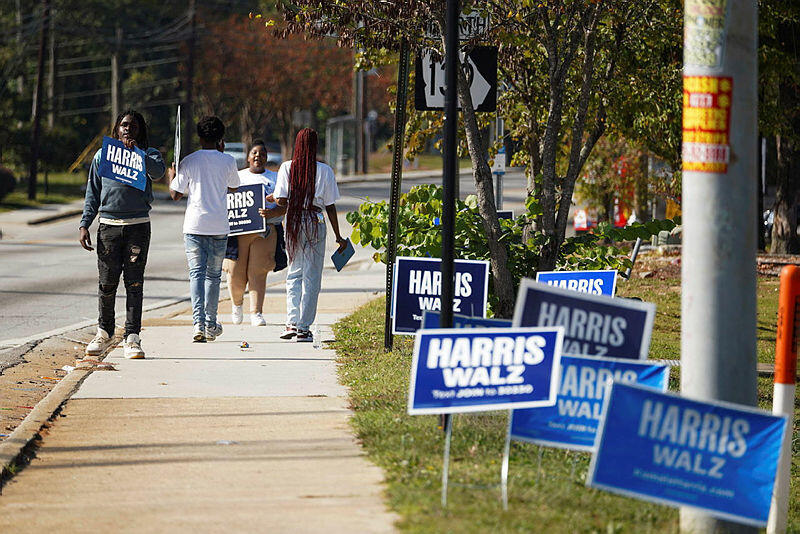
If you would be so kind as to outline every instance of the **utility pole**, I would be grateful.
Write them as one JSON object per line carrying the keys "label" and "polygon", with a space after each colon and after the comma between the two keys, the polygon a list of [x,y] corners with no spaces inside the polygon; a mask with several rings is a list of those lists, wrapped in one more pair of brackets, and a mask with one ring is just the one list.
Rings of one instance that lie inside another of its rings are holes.
{"label": "utility pole", "polygon": [[54,8],[49,21],[49,62],[48,67],[47,90],[48,107],[47,120],[48,130],[52,130],[54,126],[55,114],[55,88],[56,66],[56,48],[55,43],[56,39],[55,32],[55,18],[56,10]]}
{"label": "utility pole", "polygon": [[[703,400],[719,400],[751,406],[757,403],[756,342],[756,232],[753,223],[756,216],[757,65],[756,49],[758,12],[756,0],[685,0],[683,150],[683,208],[681,390],[686,396]],[[685,507],[680,509],[680,530],[683,534],[708,533],[756,533],[756,528],[717,519],[707,513]]]}
{"label": "utility pole", "polygon": [[[16,24],[17,26],[16,39],[18,51],[21,55],[23,53],[22,46],[22,17],[21,0],[16,0]],[[24,76],[20,73],[16,80],[17,84],[17,90],[18,94],[22,94],[24,91]]]}
{"label": "utility pole", "polygon": [[365,172],[364,159],[364,153],[365,149],[364,142],[364,72],[360,70],[354,71],[353,104],[353,114],[355,125],[355,139],[354,174],[361,174]]}
{"label": "utility pole", "polygon": [[181,154],[186,155],[190,153],[195,130],[193,116],[193,90],[194,62],[196,31],[196,5],[195,0],[189,0],[189,11],[191,19],[190,26],[190,35],[187,43],[188,49],[186,81],[186,100],[183,106],[182,112],[184,123],[183,129]]}
{"label": "utility pole", "polygon": [[42,100],[44,68],[45,44],[47,40],[48,25],[48,21],[50,14],[50,5],[49,0],[42,0],[42,13],[38,55],[36,86],[34,91],[31,136],[31,151],[28,186],[28,200],[36,200],[36,186],[38,167]]}
{"label": "utility pole", "polygon": [[111,119],[112,127],[121,111],[122,93],[122,88],[120,64],[120,57],[122,46],[122,39],[123,35],[121,27],[117,24],[115,34],[115,43],[111,58]]}

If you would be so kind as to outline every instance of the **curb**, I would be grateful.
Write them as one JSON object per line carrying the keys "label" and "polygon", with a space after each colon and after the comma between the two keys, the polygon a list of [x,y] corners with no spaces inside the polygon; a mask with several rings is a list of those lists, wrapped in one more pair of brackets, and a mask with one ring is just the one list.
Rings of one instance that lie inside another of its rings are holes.
{"label": "curb", "polygon": [[0,444],[0,490],[5,481],[13,474],[11,468],[23,455],[31,443],[39,437],[39,433],[42,428],[71,396],[85,379],[93,371],[74,369],[65,376],[42,400],[37,403],[33,409],[7,439]]}
{"label": "curb", "polygon": [[45,216],[27,221],[27,225],[36,225],[48,223],[57,221],[63,219],[70,218],[78,215],[82,215],[83,211],[82,209],[75,209],[71,210],[66,210],[62,212],[52,215]]}

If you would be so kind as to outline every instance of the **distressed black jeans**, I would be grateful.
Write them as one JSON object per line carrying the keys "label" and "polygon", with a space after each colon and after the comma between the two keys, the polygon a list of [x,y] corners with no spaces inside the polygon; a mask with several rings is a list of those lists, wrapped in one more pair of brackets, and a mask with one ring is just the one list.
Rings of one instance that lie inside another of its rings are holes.
{"label": "distressed black jeans", "polygon": [[125,337],[132,333],[139,334],[141,326],[144,275],[151,234],[150,222],[123,226],[99,224],[97,235],[97,246],[99,281],[99,326],[113,336],[115,324],[115,301],[120,275],[123,275],[126,293],[126,310]]}

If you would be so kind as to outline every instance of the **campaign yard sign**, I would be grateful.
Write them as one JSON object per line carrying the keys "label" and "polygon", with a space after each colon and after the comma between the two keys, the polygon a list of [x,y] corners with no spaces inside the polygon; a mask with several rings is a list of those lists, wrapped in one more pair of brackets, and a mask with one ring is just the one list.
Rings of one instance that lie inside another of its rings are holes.
{"label": "campaign yard sign", "polygon": [[609,380],[625,383],[633,383],[665,391],[668,385],[669,365],[618,359],[569,356],[562,356],[559,392],[554,406],[519,410],[512,410],[511,435],[513,439],[554,447],[591,452],[594,445]]}
{"label": "campaign yard sign", "polygon": [[[392,326],[394,334],[406,334],[413,335],[421,327],[424,311],[441,311],[441,259],[435,258],[397,257],[395,262],[392,304]],[[485,317],[488,292],[489,262],[480,260],[454,260],[455,288],[453,303],[453,314]]]}
{"label": "campaign yard sign", "polygon": [[263,209],[265,204],[265,194],[263,184],[240,185],[235,192],[227,192],[227,204],[229,225],[230,229],[229,235],[241,235],[262,232],[266,230],[266,221],[258,212],[259,208]]}
{"label": "campaign yard sign", "polygon": [[617,274],[617,270],[591,270],[589,271],[549,271],[537,272],[536,281],[553,286],[585,293],[610,296],[614,296],[616,286]]}
{"label": "campaign yard sign", "polygon": [[126,148],[122,141],[105,136],[103,141],[97,175],[117,181],[143,191],[145,190],[147,183],[145,164],[146,153],[140,148],[135,146],[131,149]]}
{"label": "campaign yard sign", "polygon": [[565,328],[564,355],[611,357],[626,359],[647,359],[655,312],[655,304],[632,300],[582,293],[537,282],[531,279],[523,279],[519,288],[512,325],[516,327],[527,326],[561,326]]}
{"label": "campaign yard sign", "polygon": [[767,523],[780,450],[787,423],[786,416],[775,416],[757,409],[721,402],[702,402],[629,384],[613,383],[607,399],[587,479],[587,485],[628,496],[668,505],[693,507],[722,519],[763,527]]}
{"label": "campaign yard sign", "polygon": [[[511,326],[511,320],[496,319],[458,315],[453,314],[453,328],[499,328]],[[422,329],[435,329],[440,328],[440,312],[425,311],[423,315]]]}
{"label": "campaign yard sign", "polygon": [[453,413],[497,410],[512,407],[520,408],[553,405],[556,398],[563,329],[559,327],[547,328],[436,329],[417,332],[413,356],[408,405],[408,414]]}

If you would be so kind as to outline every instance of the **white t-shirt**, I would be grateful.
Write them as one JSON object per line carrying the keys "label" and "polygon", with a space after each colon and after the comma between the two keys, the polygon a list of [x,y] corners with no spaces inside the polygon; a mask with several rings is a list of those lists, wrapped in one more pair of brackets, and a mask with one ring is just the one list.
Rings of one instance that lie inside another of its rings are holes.
{"label": "white t-shirt", "polygon": [[[334,204],[340,197],[339,191],[337,186],[332,168],[326,164],[317,161],[316,167],[315,190],[313,204],[323,210],[327,206]],[[288,198],[290,191],[290,173],[291,161],[285,161],[281,165],[277,174],[277,181],[274,192],[274,198]]]}
{"label": "white t-shirt", "polygon": [[187,156],[180,162],[178,175],[171,182],[170,189],[188,195],[188,199],[183,228],[184,234],[211,235],[227,235],[229,231],[227,204],[227,189],[239,187],[239,174],[234,157],[212,149],[201,149]]}
{"label": "white t-shirt", "polygon": [[[245,186],[245,185],[260,184],[264,184],[265,196],[274,193],[277,177],[276,171],[266,170],[262,173],[254,173],[247,169],[239,170],[240,185]],[[267,219],[267,224],[278,224],[283,220],[283,216]],[[269,209],[277,207],[276,203],[265,202],[265,208]]]}

